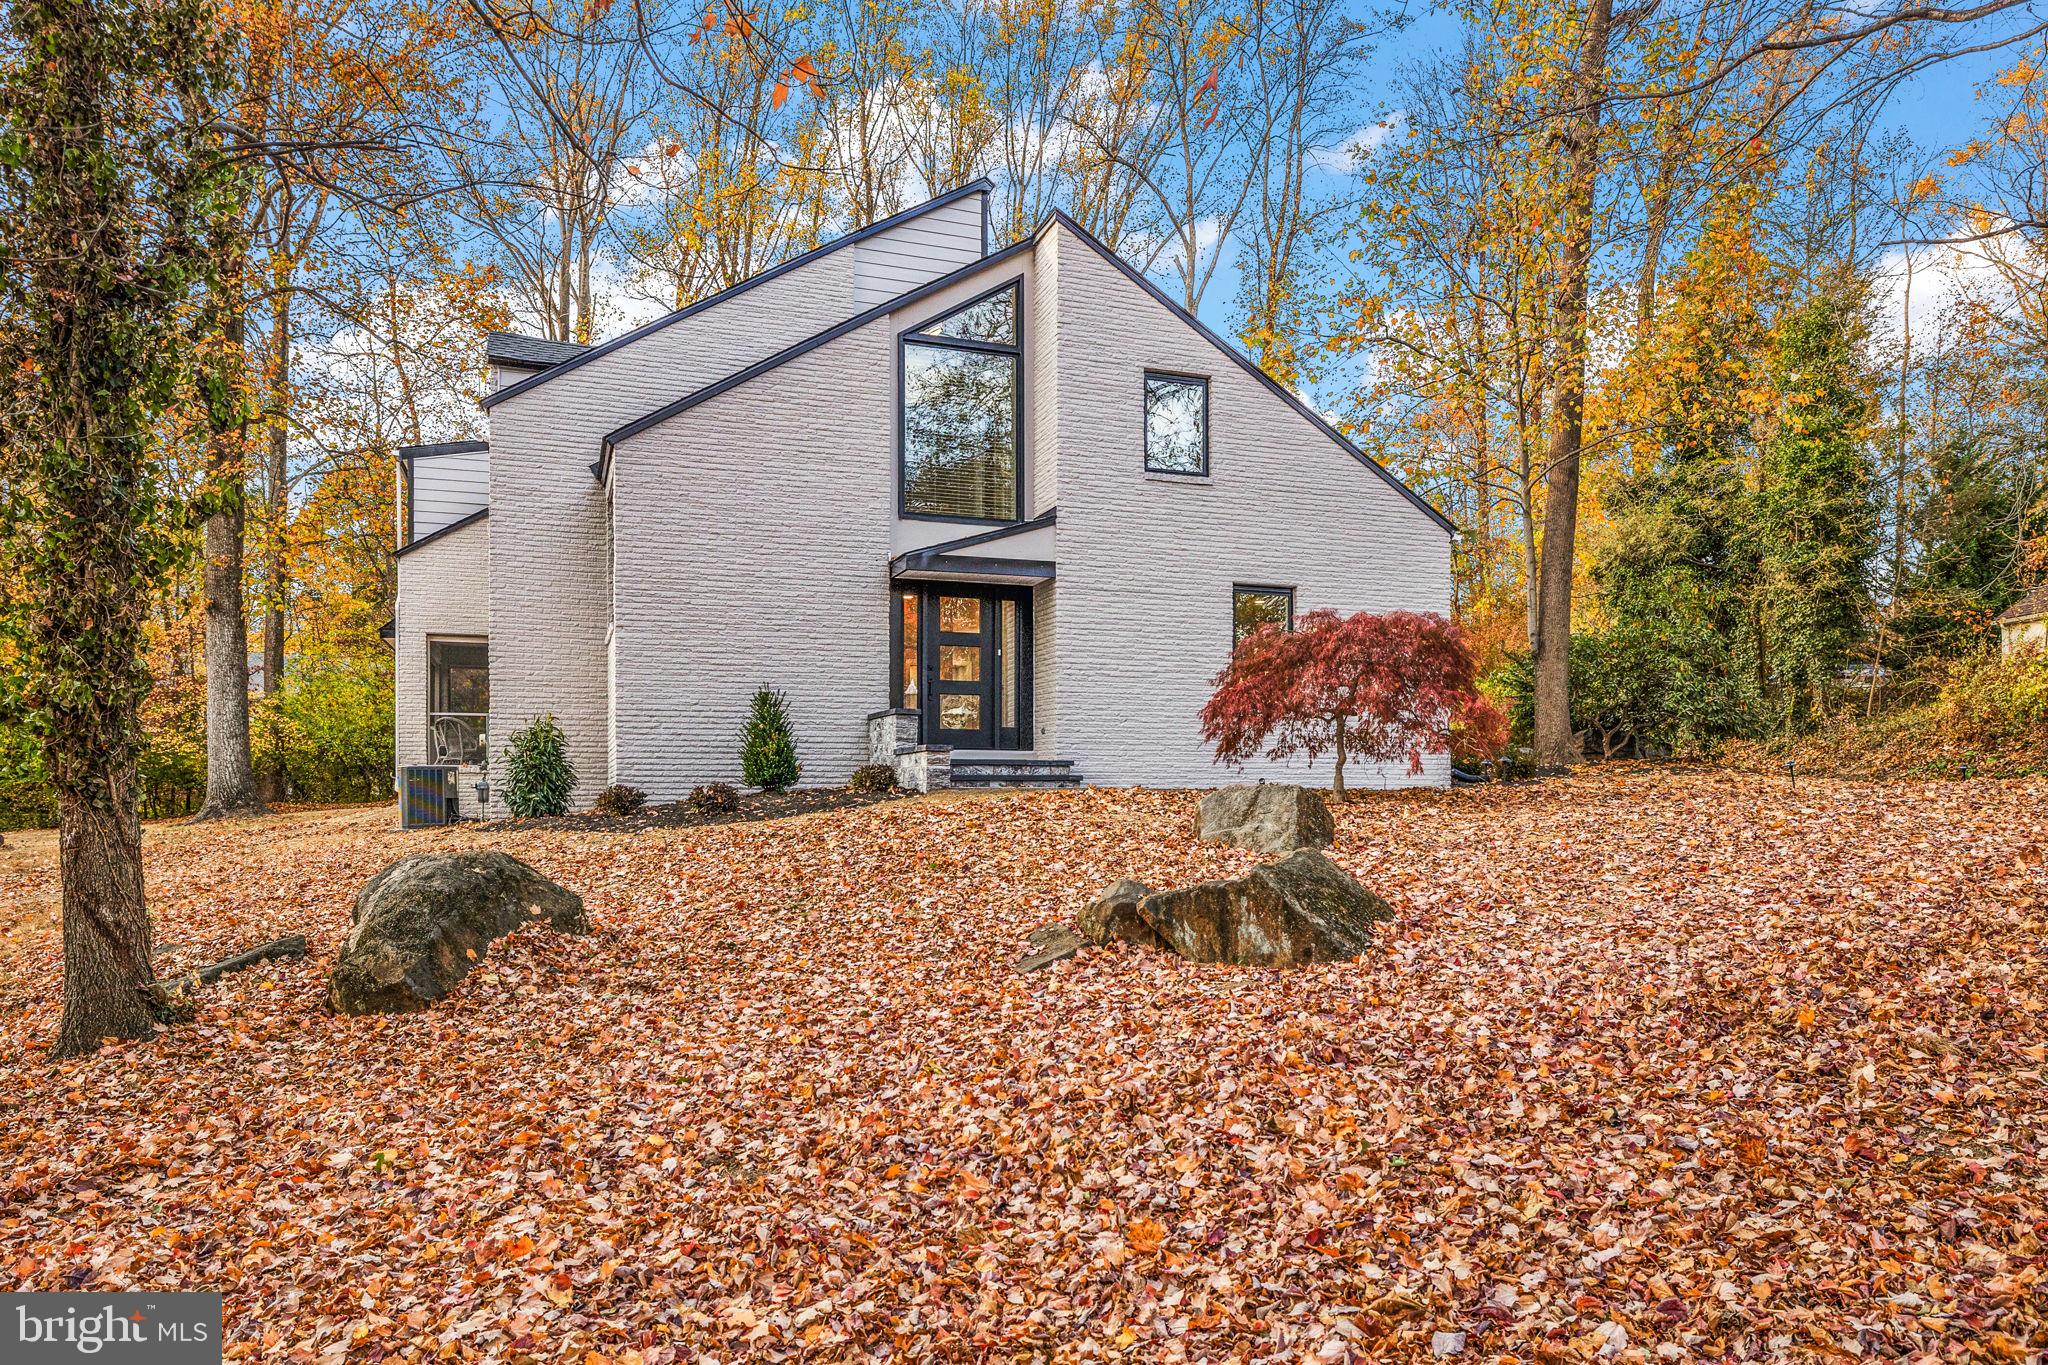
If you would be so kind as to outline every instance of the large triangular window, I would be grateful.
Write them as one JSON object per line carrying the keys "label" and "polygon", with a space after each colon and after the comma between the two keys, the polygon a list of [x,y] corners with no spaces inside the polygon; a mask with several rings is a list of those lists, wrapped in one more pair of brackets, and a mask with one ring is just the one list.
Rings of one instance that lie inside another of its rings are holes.
{"label": "large triangular window", "polygon": [[902,340],[901,509],[908,516],[984,521],[1012,521],[1019,518],[1019,432],[1021,421],[1019,317],[1020,289],[1015,280],[907,333]]}
{"label": "large triangular window", "polygon": [[1014,283],[966,305],[918,331],[917,335],[938,339],[961,340],[1015,346],[1017,342],[1016,320],[1018,303],[1018,288]]}

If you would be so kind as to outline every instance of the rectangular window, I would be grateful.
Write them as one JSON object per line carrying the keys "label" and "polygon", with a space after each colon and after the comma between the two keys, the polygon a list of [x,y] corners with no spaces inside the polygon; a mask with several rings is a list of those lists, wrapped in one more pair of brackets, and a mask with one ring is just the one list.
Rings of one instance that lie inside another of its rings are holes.
{"label": "rectangular window", "polygon": [[1017,285],[1012,283],[907,334],[901,348],[901,470],[903,511],[909,515],[1010,522],[1020,516],[1018,481],[1021,407]]}
{"label": "rectangular window", "polygon": [[1208,383],[1204,378],[1147,372],[1144,378],[1145,406],[1145,469],[1150,472],[1197,476],[1209,474]]}
{"label": "rectangular window", "polygon": [[902,686],[899,704],[904,709],[916,710],[920,707],[918,662],[919,652],[919,595],[915,592],[900,593],[901,629],[902,642],[901,655],[901,670]]}
{"label": "rectangular window", "polygon": [[1274,626],[1290,632],[1293,628],[1294,589],[1282,587],[1260,587],[1239,585],[1233,588],[1233,648],[1254,631],[1266,626]]}
{"label": "rectangular window", "polygon": [[489,700],[488,643],[474,640],[429,640],[429,709],[428,762],[440,764],[480,764],[485,753]]}
{"label": "rectangular window", "polygon": [[1005,729],[1015,729],[1018,724],[1018,700],[1021,694],[1021,662],[1019,638],[1019,604],[1015,599],[1005,598],[1000,603],[1000,623],[999,648],[1001,655],[1002,680],[1000,725]]}

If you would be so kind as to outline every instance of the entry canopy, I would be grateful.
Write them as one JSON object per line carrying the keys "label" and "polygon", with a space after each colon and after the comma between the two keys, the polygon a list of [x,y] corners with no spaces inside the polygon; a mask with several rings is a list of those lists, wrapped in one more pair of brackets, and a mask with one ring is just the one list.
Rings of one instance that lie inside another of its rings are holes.
{"label": "entry canopy", "polygon": [[1036,518],[962,538],[904,552],[892,558],[890,567],[892,581],[930,581],[977,582],[1026,587],[1055,580],[1054,532],[1056,508]]}

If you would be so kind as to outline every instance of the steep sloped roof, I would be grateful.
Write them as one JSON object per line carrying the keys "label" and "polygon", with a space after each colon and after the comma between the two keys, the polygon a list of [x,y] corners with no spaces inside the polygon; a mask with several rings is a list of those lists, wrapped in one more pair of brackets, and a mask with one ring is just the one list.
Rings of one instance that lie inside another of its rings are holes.
{"label": "steep sloped roof", "polygon": [[2016,623],[2048,617],[2048,582],[2044,582],[2020,599],[1997,618],[2000,623]]}
{"label": "steep sloped roof", "polygon": [[1351,441],[1290,389],[1279,383],[1062,211],[1054,209],[1031,236],[822,331],[736,373],[701,388],[613,430],[603,438],[598,459],[590,467],[598,481],[606,479],[616,445],[699,404],[781,367],[813,350],[995,265],[1030,247],[1056,224],[1068,230],[1147,294],[1298,413],[1451,536],[1459,530],[1451,520]]}
{"label": "steep sloped roof", "polygon": [[591,348],[579,343],[553,341],[505,331],[491,331],[486,338],[486,358],[499,364],[536,369],[546,369],[574,358]]}
{"label": "steep sloped roof", "polygon": [[601,344],[589,347],[541,372],[485,396],[480,405],[487,409],[581,367],[590,361],[624,347],[810,263],[966,197],[993,192],[993,182],[984,177],[806,252],[727,289]]}

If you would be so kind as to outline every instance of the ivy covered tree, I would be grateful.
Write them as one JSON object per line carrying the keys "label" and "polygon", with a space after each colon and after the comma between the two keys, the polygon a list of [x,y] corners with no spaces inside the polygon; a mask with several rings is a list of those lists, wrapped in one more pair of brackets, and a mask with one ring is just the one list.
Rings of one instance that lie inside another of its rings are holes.
{"label": "ivy covered tree", "polygon": [[0,251],[6,257],[0,319],[0,553],[9,582],[4,629],[19,662],[21,711],[41,742],[59,810],[65,1001],[54,1056],[89,1053],[106,1039],[146,1037],[156,1024],[150,924],[144,900],[137,790],[140,705],[150,685],[142,641],[150,593],[188,550],[180,511],[161,478],[163,417],[178,395],[189,354],[184,328],[206,285],[202,228],[229,187],[206,131],[223,69],[215,10],[194,0],[13,0],[0,26]]}
{"label": "ivy covered tree", "polygon": [[1875,486],[1866,440],[1871,404],[1871,380],[1860,352],[1865,333],[1863,289],[1848,279],[1822,289],[1780,323],[1772,369],[1775,408],[1760,452],[1753,532],[1758,548],[1759,579],[1755,616],[1760,681],[1779,725],[1802,728],[1822,712],[1872,613],[1868,570],[1877,549],[1878,519]]}

